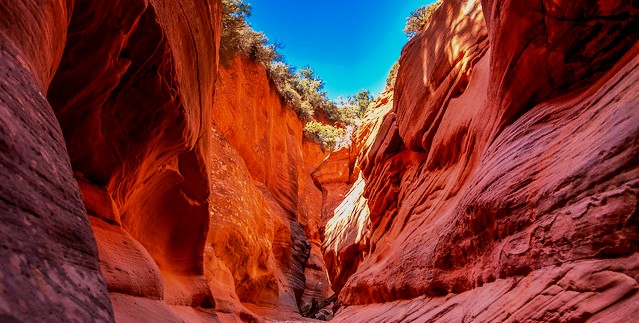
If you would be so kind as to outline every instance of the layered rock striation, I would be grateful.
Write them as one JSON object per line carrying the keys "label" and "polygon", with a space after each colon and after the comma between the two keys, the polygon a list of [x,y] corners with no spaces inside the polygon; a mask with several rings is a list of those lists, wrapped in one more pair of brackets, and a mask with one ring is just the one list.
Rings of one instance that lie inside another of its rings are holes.
{"label": "layered rock striation", "polygon": [[221,68],[216,90],[213,114],[212,147],[210,154],[211,175],[211,219],[206,251],[206,267],[210,272],[211,285],[223,286],[226,305],[231,309],[244,306],[259,316],[284,319],[298,316],[302,306],[330,297],[331,289],[319,248],[320,239],[317,231],[321,204],[321,193],[313,184],[310,173],[329,154],[317,144],[304,140],[303,124],[293,110],[285,104],[271,83],[264,67],[238,54],[228,62],[228,66]]}
{"label": "layered rock striation", "polygon": [[[576,4],[569,1],[444,1],[422,31],[406,45],[402,53],[392,109],[368,122],[373,133],[356,137],[349,158],[341,151],[330,156],[314,177],[325,193],[324,251],[329,272],[344,308],[336,316],[337,321],[490,321],[605,321],[629,321],[639,317],[637,273],[638,223],[637,187],[639,122],[636,111],[639,52],[637,45],[638,4],[630,1],[587,1]],[[341,160],[340,172],[329,160]]]}
{"label": "layered rock striation", "polygon": [[62,321],[113,321],[113,313],[104,279],[100,273],[96,246],[77,183],[74,178],[63,135],[53,109],[46,97],[47,92],[65,49],[67,25],[74,7],[64,1],[18,1],[0,1],[0,76],[0,222],[0,260],[3,264],[0,274],[0,321],[47,321],[50,317]]}

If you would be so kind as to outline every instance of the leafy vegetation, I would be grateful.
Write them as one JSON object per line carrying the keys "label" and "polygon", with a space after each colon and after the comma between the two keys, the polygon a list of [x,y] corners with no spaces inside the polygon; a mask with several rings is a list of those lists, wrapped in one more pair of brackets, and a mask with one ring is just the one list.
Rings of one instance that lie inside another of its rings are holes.
{"label": "leafy vegetation", "polygon": [[399,68],[399,61],[396,61],[389,72],[386,82],[386,90],[393,89],[395,85],[396,80]]}
{"label": "leafy vegetation", "polygon": [[304,131],[305,136],[309,139],[317,142],[321,144],[324,148],[329,149],[335,149],[338,145],[340,141],[344,138],[346,133],[345,129],[339,128],[329,125],[325,125],[320,122],[312,121],[305,124]]}
{"label": "leafy vegetation", "polygon": [[374,103],[374,98],[371,94],[369,90],[363,90],[358,93],[351,99],[353,103],[357,108],[357,113],[358,117],[362,118],[366,113],[369,109],[371,104]]}
{"label": "leafy vegetation", "polygon": [[245,53],[255,61],[263,64],[273,62],[281,61],[283,58],[277,51],[281,44],[270,44],[268,39],[264,33],[254,31],[246,21],[251,14],[250,4],[244,3],[243,0],[222,0],[223,6],[222,11],[223,15],[222,20],[222,25],[223,29],[221,47],[221,59],[223,64],[228,65],[229,60],[236,54],[240,52]]}
{"label": "leafy vegetation", "polygon": [[221,48],[221,63],[228,66],[231,59],[238,54],[246,55],[256,62],[264,65],[271,80],[283,100],[294,109],[300,118],[306,122],[304,134],[310,139],[317,141],[327,148],[334,148],[346,134],[345,129],[324,124],[313,120],[321,119],[346,127],[354,125],[366,112],[373,100],[372,96],[368,90],[363,90],[352,97],[331,101],[324,89],[324,82],[314,71],[311,67],[306,66],[298,70],[286,63],[283,56],[277,51],[283,46],[270,43],[265,34],[253,30],[246,20],[251,14],[251,5],[241,0],[222,0],[223,10],[222,24],[223,28]]}
{"label": "leafy vegetation", "polygon": [[442,0],[437,1],[437,2],[427,5],[421,7],[412,12],[406,20],[406,24],[404,32],[410,40],[423,28],[430,19],[434,11],[442,4]]}
{"label": "leafy vegetation", "polygon": [[[254,31],[245,19],[251,15],[251,5],[241,0],[222,0],[223,10],[222,24],[223,28],[221,51],[221,60],[226,66],[234,56],[238,54],[246,55],[256,62],[264,65],[269,77],[283,100],[294,109],[300,118],[306,122],[304,130],[306,138],[319,142],[326,148],[335,148],[359,123],[374,101],[373,97],[369,90],[363,90],[351,97],[341,98],[331,101],[324,89],[324,82],[311,67],[306,66],[298,70],[286,63],[284,58],[279,52],[281,44],[271,43],[264,33]],[[409,39],[413,38],[429,21],[434,11],[442,4],[442,0],[421,7],[412,12],[406,20],[404,31]],[[395,84],[400,63],[396,62],[389,72],[386,82],[386,90],[392,89]],[[325,123],[333,123],[340,126],[333,126]],[[316,120],[325,120],[324,124]]]}

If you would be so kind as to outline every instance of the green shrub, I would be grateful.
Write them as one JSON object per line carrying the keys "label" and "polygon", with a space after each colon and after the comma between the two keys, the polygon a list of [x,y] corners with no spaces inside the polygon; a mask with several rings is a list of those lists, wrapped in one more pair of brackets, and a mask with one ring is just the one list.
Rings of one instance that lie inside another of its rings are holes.
{"label": "green shrub", "polygon": [[319,122],[312,121],[305,124],[304,131],[305,136],[310,140],[320,143],[324,148],[332,150],[336,148],[337,143],[345,136],[345,130],[340,128],[334,127],[330,125],[325,125]]}
{"label": "green shrub", "polygon": [[362,90],[351,98],[352,103],[357,109],[357,117],[362,118],[370,108],[370,105],[374,103],[374,97],[371,95],[369,90]]}
{"label": "green shrub", "polygon": [[[286,103],[287,103],[292,107],[300,114],[300,110],[303,102],[299,93],[292,88],[291,88],[289,84],[287,84],[280,90],[279,88],[278,90],[284,99]],[[312,116],[312,112],[310,115]]]}
{"label": "green shrub", "polygon": [[224,64],[228,64],[228,62],[237,52],[241,50],[246,34],[250,30],[250,26],[246,22],[246,17],[250,17],[250,5],[245,3],[241,0],[222,0],[222,28],[221,55],[221,59]]}
{"label": "green shrub", "polygon": [[272,61],[265,64],[268,75],[275,84],[278,89],[283,88],[290,83],[290,79],[292,74],[292,70],[290,66],[289,66],[283,62],[279,61]]}
{"label": "green shrub", "polygon": [[[306,66],[297,71],[285,62],[284,58],[278,51],[283,47],[279,44],[271,44],[264,33],[254,31],[245,19],[251,15],[251,5],[241,0],[222,0],[222,24],[223,28],[221,46],[221,63],[228,67],[231,59],[236,55],[241,54],[265,66],[268,76],[281,98],[296,111],[302,121],[313,121],[321,112],[328,121],[345,126],[352,130],[351,125],[356,124],[358,119],[363,116],[372,101],[372,97],[369,91],[364,90],[347,100],[332,102],[324,90],[324,82],[314,71],[311,67]],[[307,122],[305,129],[306,136],[320,143],[327,148],[334,148],[337,143],[345,140],[345,130],[315,122]]]}
{"label": "green shrub", "polygon": [[429,20],[435,10],[442,4],[442,0],[436,2],[429,5],[423,6],[419,8],[412,12],[406,20],[406,25],[404,29],[404,33],[406,34],[409,39],[413,38],[426,24]]}
{"label": "green shrub", "polygon": [[322,98],[322,100],[317,104],[324,113],[327,119],[332,122],[349,123],[349,120],[346,120],[343,116],[342,109],[332,102],[326,98]]}
{"label": "green shrub", "polygon": [[322,96],[323,92],[324,84],[323,80],[316,75],[312,68],[308,66],[305,66],[296,73],[297,80],[296,85],[298,89],[302,95],[311,96],[313,95]]}
{"label": "green shrub", "polygon": [[313,106],[307,101],[302,101],[302,102],[297,112],[300,117],[303,121],[307,121],[312,120],[313,116],[314,116],[315,110]]}
{"label": "green shrub", "polygon": [[399,61],[396,61],[389,72],[386,82],[386,90],[393,89],[395,85],[398,72],[399,68]]}
{"label": "green shrub", "polygon": [[358,111],[358,107],[353,104],[353,99],[350,97],[344,98],[339,96],[333,103],[338,107],[339,119],[346,125],[355,124],[359,118]]}
{"label": "green shrub", "polygon": [[249,48],[245,52],[249,53],[249,55],[255,62],[260,63],[266,65],[272,62],[276,62],[282,60],[282,55],[278,53],[276,45],[268,43],[268,38],[264,34],[260,32],[261,33],[253,33],[256,35],[257,41],[251,43]]}

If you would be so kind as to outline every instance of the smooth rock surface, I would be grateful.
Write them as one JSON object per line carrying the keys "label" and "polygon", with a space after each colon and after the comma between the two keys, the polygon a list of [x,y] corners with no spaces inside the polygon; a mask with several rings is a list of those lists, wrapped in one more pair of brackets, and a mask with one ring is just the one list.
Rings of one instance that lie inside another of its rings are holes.
{"label": "smooth rock surface", "polygon": [[395,89],[382,93],[348,146],[330,154],[303,138],[303,123],[278,95],[263,66],[239,55],[220,67],[221,1],[213,0],[48,1],[0,0],[0,237],[0,322],[218,322],[315,321],[301,317],[301,310],[315,307],[313,316],[341,322],[631,322],[639,320],[639,44],[639,2],[628,0],[445,0],[426,25],[403,49]]}
{"label": "smooth rock surface", "polygon": [[370,230],[370,212],[368,200],[364,195],[366,183],[359,167],[366,164],[368,160],[368,152],[375,141],[376,136],[383,125],[384,116],[388,115],[391,111],[393,106],[392,91],[381,94],[371,111],[367,114],[363,123],[357,130],[354,135],[351,146],[342,148],[330,154],[312,174],[313,179],[318,187],[321,187],[323,196],[322,217],[319,224],[322,235],[322,252],[334,291],[338,293],[352,274],[356,271],[365,254],[369,250]]}

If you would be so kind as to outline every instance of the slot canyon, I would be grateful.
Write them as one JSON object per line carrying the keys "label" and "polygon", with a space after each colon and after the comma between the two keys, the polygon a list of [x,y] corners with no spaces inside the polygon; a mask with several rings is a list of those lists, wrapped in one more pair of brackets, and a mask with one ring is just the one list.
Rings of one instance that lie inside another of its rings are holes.
{"label": "slot canyon", "polygon": [[[639,322],[639,0],[443,0],[420,31],[402,49],[395,85],[380,93],[346,143],[333,150],[305,137],[305,121],[281,95],[264,65],[242,54],[222,57],[222,0],[0,0],[0,322],[633,322]],[[316,117],[321,123],[331,123],[324,115]]]}

